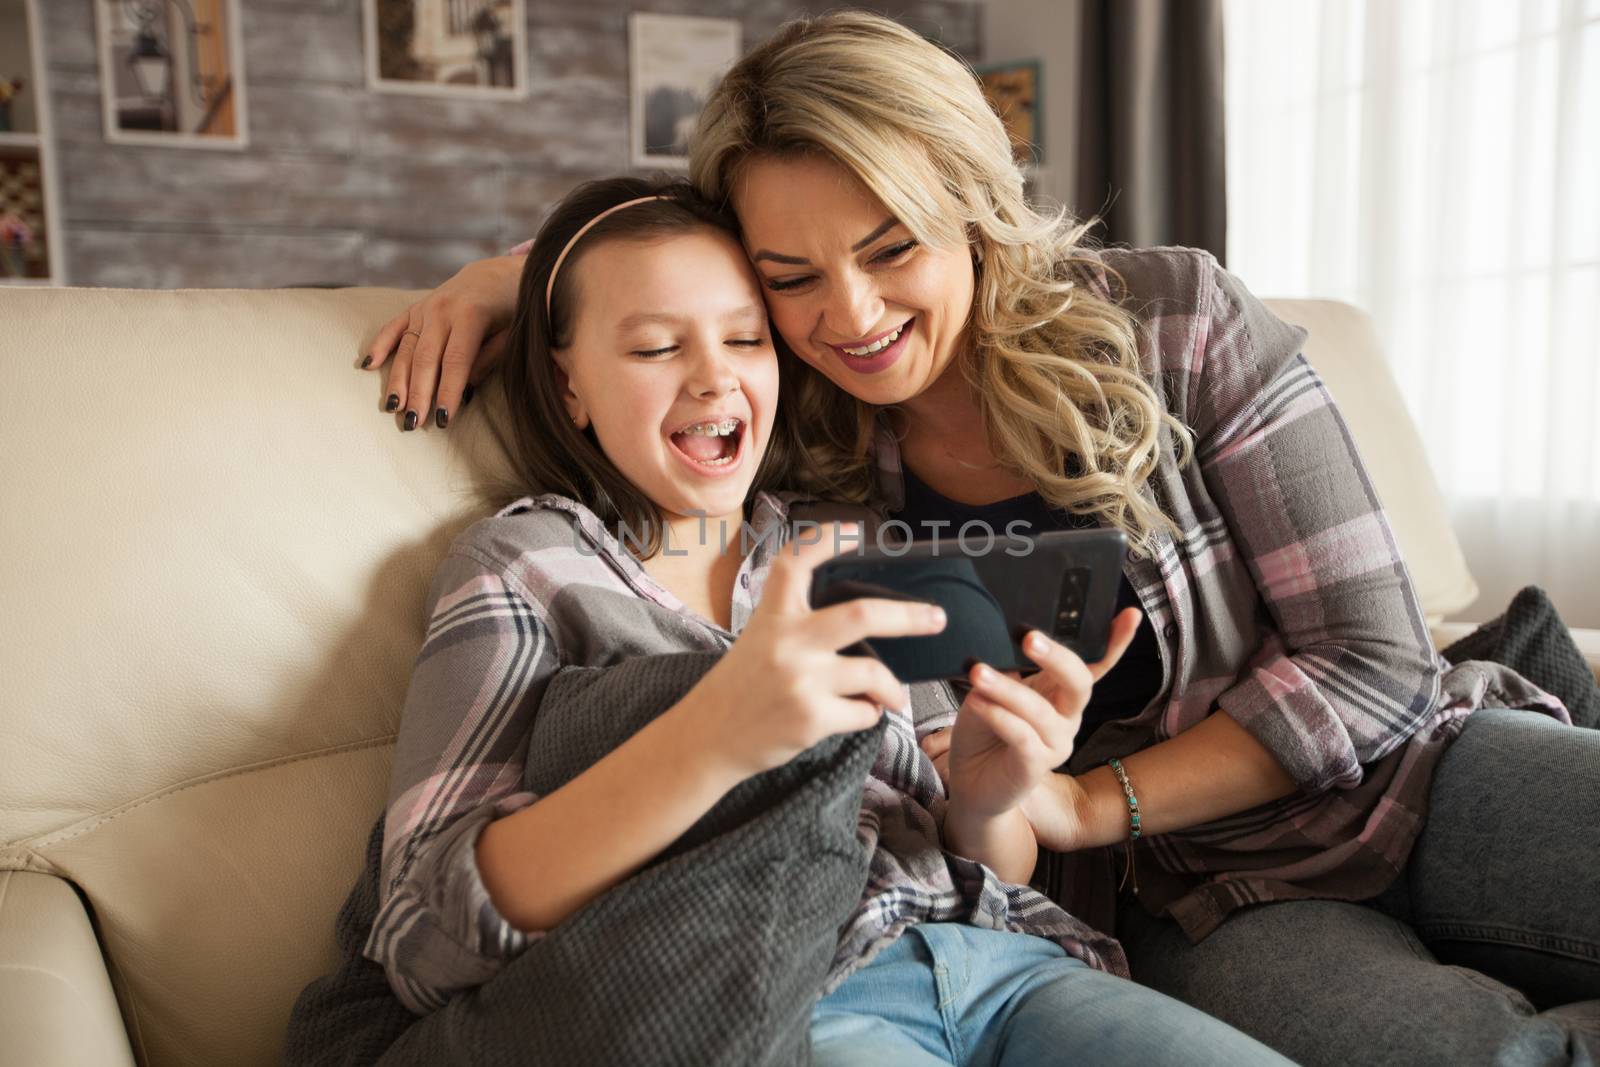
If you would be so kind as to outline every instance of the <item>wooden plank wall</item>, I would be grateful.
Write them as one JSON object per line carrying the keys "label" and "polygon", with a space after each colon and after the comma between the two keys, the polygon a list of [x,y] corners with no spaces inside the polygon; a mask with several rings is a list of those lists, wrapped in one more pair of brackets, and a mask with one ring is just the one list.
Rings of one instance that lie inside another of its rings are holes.
{"label": "wooden plank wall", "polygon": [[[839,3],[771,0],[528,0],[530,98],[513,103],[368,92],[364,82],[361,0],[241,0],[251,144],[242,152],[111,145],[103,137],[93,8],[90,0],[50,0],[38,6],[43,17],[71,285],[130,287],[265,287],[324,283],[426,287],[441,281],[467,260],[494,253],[531,234],[551,204],[576,182],[627,170],[628,72],[627,15],[634,10],[739,18],[748,47],[793,15],[834,9]],[[904,0],[856,4],[890,14],[975,61],[981,57],[982,0]]]}

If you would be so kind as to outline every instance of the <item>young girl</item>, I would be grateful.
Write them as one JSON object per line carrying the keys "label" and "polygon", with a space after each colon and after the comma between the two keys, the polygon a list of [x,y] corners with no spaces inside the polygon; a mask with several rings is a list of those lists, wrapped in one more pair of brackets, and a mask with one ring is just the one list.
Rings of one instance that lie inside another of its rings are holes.
{"label": "young girl", "polygon": [[[906,1062],[1044,1062],[1066,1055],[1147,1063],[1280,1062],[1258,1044],[1202,1014],[1127,980],[1120,947],[1027,887],[1036,847],[1019,802],[1068,756],[1090,685],[1118,658],[1138,617],[1124,613],[1105,661],[1089,666],[1036,633],[1026,647],[1043,669],[1026,682],[977,666],[959,716],[946,685],[917,686],[913,700],[880,662],[837,652],[863,638],[937,633],[944,620],[931,605],[865,600],[812,612],[805,601],[810,569],[835,550],[828,541],[782,549],[771,532],[788,523],[796,497],[773,493],[791,447],[779,405],[779,366],[754,275],[727,221],[682,186],[620,179],[581,186],[552,213],[528,256],[504,381],[520,481],[554,491],[520,498],[461,534],[432,583],[430,623],[404,708],[387,809],[379,913],[365,948],[408,1008],[424,1015],[481,982],[604,891],[641,869],[743,778],[782,764],[828,735],[862,730],[889,716],[881,754],[866,785],[858,833],[872,860],[863,899],[844,927],[811,1030],[818,1063],[849,1053]],[[560,666],[605,666],[636,655],[726,648],[727,653],[687,696],[584,773],[545,797],[520,791],[528,732],[546,684]],[[917,740],[953,721],[948,794]]]}

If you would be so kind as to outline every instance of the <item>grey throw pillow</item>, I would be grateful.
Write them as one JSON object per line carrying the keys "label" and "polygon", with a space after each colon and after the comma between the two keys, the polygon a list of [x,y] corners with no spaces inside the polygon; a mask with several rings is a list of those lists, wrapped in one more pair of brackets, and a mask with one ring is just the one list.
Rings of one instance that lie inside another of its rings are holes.
{"label": "grey throw pillow", "polygon": [[1600,729],[1600,688],[1585,658],[1545,592],[1537,586],[1527,586],[1516,595],[1506,612],[1440,652],[1451,663],[1467,660],[1486,660],[1509,666],[1531,682],[1563,701],[1576,725]]}
{"label": "grey throw pillow", "polygon": [[[856,837],[862,791],[885,729],[882,720],[870,730],[827,738],[783,766],[742,781],[646,868],[588,904],[483,983],[425,1017],[412,1016],[390,992],[382,967],[361,954],[377,912],[383,818],[369,834],[365,868],[336,920],[339,968],[304,988],[292,1010],[283,1061],[295,1067],[413,1067],[623,1064],[651,1067],[801,1067],[809,1061],[809,1017],[837,945],[837,932],[863,895],[870,855]],[[679,700],[721,656],[719,652],[639,656],[607,668],[565,668],[548,684],[531,739],[525,784],[543,796],[574,777]]]}

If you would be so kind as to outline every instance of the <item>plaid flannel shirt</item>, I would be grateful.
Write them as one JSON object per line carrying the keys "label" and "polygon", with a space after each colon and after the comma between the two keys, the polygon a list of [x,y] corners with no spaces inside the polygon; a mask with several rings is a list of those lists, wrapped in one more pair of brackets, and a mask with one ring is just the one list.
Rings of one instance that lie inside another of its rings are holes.
{"label": "plaid flannel shirt", "polygon": [[[1163,405],[1195,433],[1195,460],[1180,470],[1168,434],[1146,492],[1180,528],[1179,537],[1159,533],[1149,556],[1129,559],[1125,570],[1157,634],[1163,662],[1162,687],[1140,715],[1102,725],[1068,763],[1072,774],[1174,737],[1221,708],[1273,754],[1301,788],[1281,800],[1188,830],[1141,838],[1136,847],[1141,903],[1154,914],[1168,913],[1198,942],[1240,905],[1295,898],[1365,899],[1382,891],[1402,868],[1425,819],[1429,788],[1439,759],[1473,710],[1483,706],[1527,707],[1570,721],[1562,704],[1506,667],[1474,661],[1452,667],[1439,657],[1393,533],[1351,435],[1325,386],[1301,353],[1305,331],[1282,322],[1203,250],[1155,248],[1102,251],[1080,274],[1081,284],[1124,302],[1140,320],[1140,364]],[[1114,930],[1115,895],[1111,849],[1044,855],[1033,884],[1101,930]],[[904,495],[895,437],[880,432],[875,449],[879,512],[897,509]]]}
{"label": "plaid flannel shirt", "polygon": [[[559,495],[525,498],[468,528],[456,539],[433,577],[426,633],[406,697],[391,774],[377,916],[363,954],[382,964],[399,999],[417,1015],[442,1007],[451,996],[484,982],[542,934],[513,927],[494,906],[478,872],[474,845],[485,824],[532,804],[538,797],[522,788],[527,740],[546,683],[564,665],[603,666],[637,655],[728,648],[750,618],[778,546],[773,527],[787,527],[796,496],[762,493],[753,506],[754,549],[742,563],[733,592],[731,629],[725,630],[686,607],[647,573],[588,508]],[[1036,889],[1004,883],[988,868],[940,847],[947,793],[918,738],[953,722],[957,705],[943,683],[909,687],[905,706],[887,711],[888,726],[864,792],[857,837],[871,856],[864,896],[843,928],[823,992],[832,989],[915,922],[950,921],[1047,937],[1091,966],[1127,975],[1121,945],[1073,917]],[[870,518],[865,511],[831,508],[814,518]]]}

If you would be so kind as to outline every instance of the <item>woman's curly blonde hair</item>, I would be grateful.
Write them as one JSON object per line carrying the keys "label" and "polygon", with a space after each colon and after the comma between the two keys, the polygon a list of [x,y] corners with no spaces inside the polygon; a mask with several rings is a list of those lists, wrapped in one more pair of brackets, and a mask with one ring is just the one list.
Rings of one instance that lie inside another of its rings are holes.
{"label": "woman's curly blonde hair", "polygon": [[[1005,467],[1030,480],[1049,503],[1121,528],[1137,551],[1147,551],[1153,530],[1177,528],[1140,490],[1155,469],[1165,424],[1183,463],[1192,455],[1192,434],[1164,407],[1140,370],[1137,319],[1117,302],[1096,294],[1085,282],[1106,272],[1083,239],[1090,224],[1076,224],[1064,211],[1043,216],[1029,206],[1005,130],[983,96],[974,74],[960,59],[891,20],[865,13],[848,12],[792,21],[735,65],[710,96],[691,144],[691,180],[704,197],[727,204],[742,165],[751,158],[820,154],[847,167],[919,240],[944,247],[970,245],[978,273],[962,371],[978,395],[991,449]],[[797,360],[786,360],[785,398],[809,447],[798,463],[799,487],[835,498],[863,502],[873,487],[866,453],[880,413]]]}

